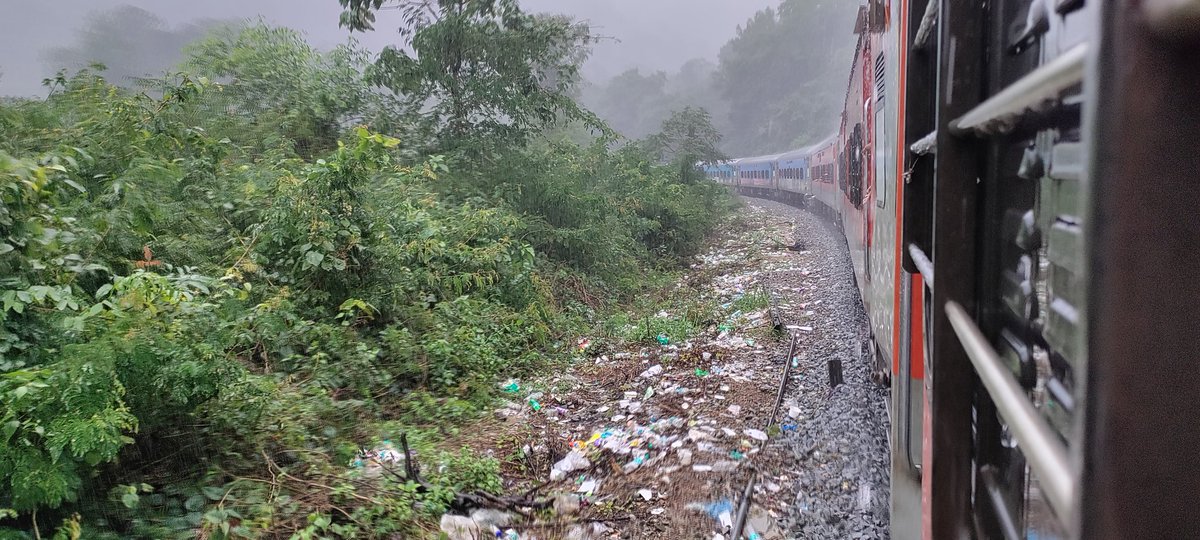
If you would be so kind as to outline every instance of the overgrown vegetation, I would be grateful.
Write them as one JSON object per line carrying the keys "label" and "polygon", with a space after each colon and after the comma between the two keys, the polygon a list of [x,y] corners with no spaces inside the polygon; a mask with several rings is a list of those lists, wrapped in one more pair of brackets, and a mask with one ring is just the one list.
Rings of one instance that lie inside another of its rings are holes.
{"label": "overgrown vegetation", "polygon": [[[394,55],[374,60],[352,45],[321,53],[291,31],[258,25],[221,29],[189,48],[180,71],[140,91],[120,90],[89,69],[49,81],[49,98],[0,104],[0,460],[0,538],[369,538],[421,534],[460,490],[498,491],[495,462],[436,448],[440,437],[493,398],[499,377],[519,376],[566,358],[569,340],[604,318],[605,309],[634,297],[654,273],[693,253],[730,204],[722,190],[688,179],[639,145],[620,146],[604,136],[583,147],[542,137],[546,129],[570,120],[591,120],[565,93],[581,55],[540,51],[573,51],[587,41],[586,30],[565,21],[530,18],[510,2],[445,2],[443,20],[415,22],[407,35],[413,44],[436,44],[455,31],[520,51],[502,70],[466,70],[444,81],[439,70]],[[424,484],[349,465],[359,450],[407,433],[424,467]],[[533,83],[541,90],[513,96],[505,89]],[[427,98],[452,108],[425,107]]]}

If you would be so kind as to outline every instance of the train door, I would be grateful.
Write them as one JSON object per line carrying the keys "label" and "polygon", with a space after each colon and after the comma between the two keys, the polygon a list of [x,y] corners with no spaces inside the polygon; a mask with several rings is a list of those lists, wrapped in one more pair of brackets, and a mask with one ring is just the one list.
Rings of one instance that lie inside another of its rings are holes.
{"label": "train door", "polygon": [[[1198,347],[1200,287],[1193,254],[1200,252],[1200,226],[1194,216],[1200,200],[1200,57],[1194,53],[1200,34],[1194,3],[1151,0],[1003,0],[981,4],[972,0],[913,1],[912,15],[922,23],[910,35],[909,96],[922,92],[930,100],[910,99],[906,114],[936,121],[906,134],[912,189],[906,188],[905,209],[927,209],[930,218],[905,211],[906,267],[919,268],[926,293],[928,426],[923,471],[928,538],[1174,538],[1195,536],[1200,524],[1194,501],[1200,493],[1200,427],[1191,413],[1200,388]],[[1142,181],[1149,170],[1155,182]]]}

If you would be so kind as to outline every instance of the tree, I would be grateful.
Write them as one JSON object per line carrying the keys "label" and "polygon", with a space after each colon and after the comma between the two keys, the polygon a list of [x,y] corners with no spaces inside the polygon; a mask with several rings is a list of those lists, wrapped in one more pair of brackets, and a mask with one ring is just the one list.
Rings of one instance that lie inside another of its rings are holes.
{"label": "tree", "polygon": [[187,48],[187,57],[183,65],[187,71],[222,82],[220,92],[213,94],[202,115],[205,125],[241,144],[263,146],[284,143],[293,147],[298,155],[307,157],[333,150],[346,126],[366,124],[378,131],[393,134],[402,129],[402,116],[407,108],[390,93],[371,88],[366,79],[366,71],[372,66],[368,53],[353,42],[341,45],[328,52],[321,52],[306,43],[299,31],[260,24],[246,26],[229,26],[217,30]]}
{"label": "tree", "polygon": [[647,139],[647,147],[662,160],[675,164],[680,172],[680,181],[686,183],[695,179],[698,163],[710,163],[727,159],[719,148],[722,136],[712,124],[709,113],[701,107],[686,107],[680,111],[674,112],[662,125],[660,132]]}
{"label": "tree", "polygon": [[605,84],[589,87],[585,95],[586,105],[595,112],[617,132],[631,139],[639,139],[653,134],[669,113],[668,96],[665,90],[668,80],[665,72],[655,72],[644,74],[634,67],[614,77]]}
{"label": "tree", "polygon": [[588,27],[563,16],[534,16],[521,10],[516,0],[338,0],[346,8],[340,23],[354,31],[372,29],[375,11],[389,7],[401,11],[404,21],[399,31],[403,41],[402,47],[388,47],[382,52],[375,66],[376,82],[425,106],[424,117],[444,148],[462,148],[466,139],[483,148],[501,141],[519,144],[548,124],[562,120],[579,120],[598,126],[596,118],[576,104],[569,92],[578,79],[578,70],[593,40]]}
{"label": "tree", "polygon": [[739,154],[758,154],[784,150],[819,140],[835,131],[847,82],[847,73],[854,51],[853,23],[859,4],[852,2],[830,2],[826,0],[785,0],[777,10],[765,9],[754,16],[721,51],[715,83],[730,107],[727,150]]}

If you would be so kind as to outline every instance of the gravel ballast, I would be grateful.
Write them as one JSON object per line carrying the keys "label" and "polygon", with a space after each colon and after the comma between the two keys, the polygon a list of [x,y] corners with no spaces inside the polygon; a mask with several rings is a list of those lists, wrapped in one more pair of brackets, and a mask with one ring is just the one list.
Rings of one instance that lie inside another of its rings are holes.
{"label": "gravel ballast", "polygon": [[[795,239],[800,240],[809,254],[800,253],[802,272],[786,268],[768,272],[767,280],[777,289],[800,288],[797,295],[783,295],[780,307],[788,320],[800,320],[812,332],[801,332],[799,374],[789,387],[784,403],[803,411],[797,430],[785,436],[794,456],[795,499],[785,523],[795,538],[888,538],[889,465],[885,403],[887,392],[871,381],[871,368],[864,352],[866,320],[844,239],[831,223],[800,209],[769,200],[745,199],[748,206],[774,218],[793,221]],[[845,383],[830,391],[827,384],[828,360],[841,360]]]}
{"label": "gravel ballast", "polygon": [[[580,337],[576,361],[565,371],[507,384],[511,398],[487,417],[466,426],[446,446],[466,446],[500,460],[505,492],[555,503],[549,515],[514,508],[512,527],[498,532],[508,538],[654,538],[732,538],[730,528],[752,469],[756,480],[746,533],[756,538],[888,538],[888,467],[886,391],[870,381],[871,367],[863,355],[866,323],[845,243],[833,225],[801,209],[761,199],[744,199],[745,205],[671,290],[659,292],[663,304],[658,314],[631,316],[626,332]],[[465,515],[445,517],[444,533],[452,524],[489,533],[489,525]],[[767,424],[788,361],[793,365],[775,424]],[[694,328],[684,340],[654,335],[658,328],[671,328],[685,319]],[[772,332],[772,310],[762,304],[760,290],[770,292],[783,332]],[[840,360],[844,384],[830,389],[828,364]],[[710,306],[711,320],[695,321],[695,304]],[[793,334],[798,348],[790,361],[786,354]],[[655,330],[642,333],[637,323]]]}

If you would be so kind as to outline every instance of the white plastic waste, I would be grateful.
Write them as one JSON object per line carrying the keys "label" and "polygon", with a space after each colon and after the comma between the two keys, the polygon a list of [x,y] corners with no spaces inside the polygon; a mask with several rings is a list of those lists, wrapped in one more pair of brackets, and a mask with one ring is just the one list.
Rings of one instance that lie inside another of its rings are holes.
{"label": "white plastic waste", "polygon": [[482,529],[488,529],[494,527],[506,527],[512,524],[514,517],[512,513],[494,509],[477,509],[471,513],[470,518]]}
{"label": "white plastic waste", "polygon": [[661,364],[657,364],[642,372],[640,375],[641,378],[650,378],[659,375],[663,373],[663,368]]}
{"label": "white plastic waste", "polygon": [[737,469],[740,463],[733,461],[719,461],[712,464],[712,472],[729,472]]}
{"label": "white plastic waste", "polygon": [[556,481],[566,477],[567,473],[584,468],[590,467],[591,463],[583,453],[577,450],[572,450],[562,459],[553,465],[549,479]]}
{"label": "white plastic waste", "polygon": [[441,531],[446,534],[450,540],[473,540],[480,537],[481,533],[479,526],[470,517],[445,514],[441,517],[440,526]]}
{"label": "white plastic waste", "polygon": [[754,429],[747,429],[743,432],[748,436],[759,441],[765,441],[769,438],[766,433],[760,430]]}

